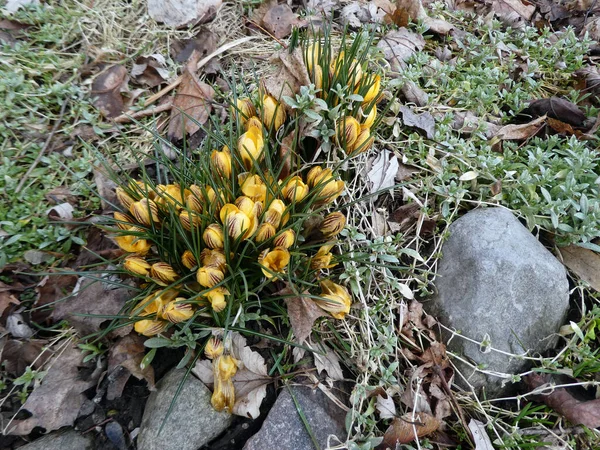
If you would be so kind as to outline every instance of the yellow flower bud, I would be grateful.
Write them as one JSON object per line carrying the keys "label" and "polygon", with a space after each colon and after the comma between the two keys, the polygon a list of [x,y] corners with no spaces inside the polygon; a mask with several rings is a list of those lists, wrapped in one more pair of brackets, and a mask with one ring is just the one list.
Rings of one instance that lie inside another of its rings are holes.
{"label": "yellow flower bud", "polygon": [[332,263],[333,256],[330,251],[334,244],[328,244],[320,247],[316,254],[312,257],[310,265],[310,269],[317,270],[328,269],[333,267],[337,265],[336,263]]}
{"label": "yellow flower bud", "polygon": [[155,200],[158,205],[166,207],[166,206],[170,205],[178,209],[184,206],[184,198],[189,195],[190,191],[186,189],[182,189],[179,185],[170,184],[168,185],[158,185],[156,189],[156,195]]}
{"label": "yellow flower bud", "polygon": [[158,211],[157,205],[154,201],[144,198],[139,201],[135,202],[130,205],[130,212],[139,223],[148,226],[150,226],[152,222],[157,223],[159,222]]}
{"label": "yellow flower bud", "polygon": [[253,201],[249,197],[245,196],[241,196],[236,199],[235,204],[238,209],[249,217],[256,215],[261,212],[262,207],[262,203]]}
{"label": "yellow flower bud", "polygon": [[366,129],[370,129],[374,123],[377,115],[377,108],[374,104],[370,111],[361,125],[361,130],[363,131]]}
{"label": "yellow flower bud", "polygon": [[181,298],[177,298],[169,303],[164,307],[163,316],[168,320],[173,323],[178,323],[186,321],[190,319],[194,314],[194,310],[192,305],[188,303],[180,303],[187,299]]}
{"label": "yellow flower bud", "polygon": [[[379,75],[375,75],[365,82],[368,82],[370,86],[367,92],[363,97],[363,104],[368,103],[372,101],[377,98],[380,90],[381,84],[381,78]],[[354,93],[358,93],[360,86],[358,86]]]}
{"label": "yellow flower bud", "polygon": [[315,299],[315,303],[320,307],[331,314],[335,319],[343,319],[347,313],[349,313],[352,301],[350,295],[345,287],[334,283],[329,280],[325,280],[320,283],[322,292],[320,296],[323,299]]}
{"label": "yellow flower bud", "polygon": [[277,229],[280,225],[283,226],[288,222],[289,218],[289,213],[284,213],[286,209],[286,205],[283,201],[279,199],[275,199],[270,203],[268,208],[262,220],[267,223],[271,223]]}
{"label": "yellow flower bud", "polygon": [[210,359],[215,359],[223,354],[224,346],[222,341],[218,337],[212,336],[208,341],[205,347],[205,355]]}
{"label": "yellow flower bud", "polygon": [[241,185],[241,189],[245,196],[256,202],[258,201],[263,202],[266,200],[267,192],[267,187],[259,175],[247,175]]}
{"label": "yellow flower bud", "polygon": [[267,129],[276,131],[282,126],[286,119],[286,114],[284,109],[274,97],[269,95],[264,95],[262,101],[262,114],[261,118],[263,123]]}
{"label": "yellow flower bud", "polygon": [[237,98],[235,105],[232,105],[232,115],[236,116],[236,112],[239,113],[239,120],[243,123],[245,123],[247,119],[251,117],[256,115],[256,109],[252,102],[249,98]]}
{"label": "yellow flower bud", "polygon": [[198,229],[201,225],[201,221],[200,217],[195,214],[194,212],[182,211],[179,216],[180,221],[183,227],[188,231],[192,231],[192,229]]}
{"label": "yellow flower bud", "polygon": [[223,355],[218,357],[216,361],[216,367],[218,371],[219,377],[223,380],[230,380],[236,374],[238,367],[238,361],[230,355]]}
{"label": "yellow flower bud", "polygon": [[323,71],[320,65],[317,65],[315,68],[314,73],[311,72],[313,79],[314,80],[312,80],[314,84],[316,89],[320,89],[319,90],[323,88]]}
{"label": "yellow flower bud", "polygon": [[262,132],[263,130],[263,125],[260,119],[256,116],[253,116],[248,119],[244,125],[244,130],[247,131],[252,127],[255,127]]}
{"label": "yellow flower bud", "polygon": [[325,180],[326,182],[330,178],[332,178],[332,173],[330,169],[324,169],[320,166],[313,166],[309,171],[306,177],[306,181],[310,188],[311,188]]}
{"label": "yellow flower bud", "polygon": [[171,284],[177,280],[179,276],[172,267],[168,264],[164,262],[158,262],[151,265],[150,275],[154,280],[158,284],[162,286],[166,286]]}
{"label": "yellow flower bud", "polygon": [[231,413],[235,403],[235,391],[233,383],[231,380],[222,380],[215,372],[214,381],[214,391],[211,398],[211,404],[216,411],[221,411],[226,410]]}
{"label": "yellow flower bud", "polygon": [[214,150],[211,154],[211,163],[212,167],[216,172],[224,178],[230,178],[231,174],[232,166],[232,162],[231,155],[229,151],[220,151]]}
{"label": "yellow flower bud", "polygon": [[121,205],[127,209],[130,209],[130,207],[135,201],[123,188],[119,187],[118,186],[115,190],[115,191],[116,196]]}
{"label": "yellow flower bud", "polygon": [[118,246],[123,250],[130,253],[136,253],[142,255],[146,255],[149,251],[151,247],[151,243],[144,239],[138,238],[132,235],[115,236],[115,240]]}
{"label": "yellow flower bud", "polygon": [[133,224],[133,218],[126,214],[117,211],[115,212],[114,213],[114,218],[116,222],[117,227],[124,230],[128,230]]}
{"label": "yellow flower bud", "polygon": [[192,269],[198,265],[197,261],[193,253],[189,250],[185,250],[185,251],[182,256],[181,259],[182,264],[187,268],[191,270]]}
{"label": "yellow flower bud", "polygon": [[230,295],[230,292],[224,286],[220,286],[214,288],[207,292],[205,296],[211,304],[211,306],[216,313],[221,312],[226,306],[226,296]]}
{"label": "yellow flower bud", "polygon": [[225,225],[228,231],[228,235],[234,239],[237,239],[244,236],[250,229],[251,225],[252,225],[251,220],[247,215],[242,212],[238,210],[238,212],[228,215],[227,220]]}
{"label": "yellow flower bud", "polygon": [[306,51],[304,55],[305,62],[309,73],[313,73],[313,68],[317,66],[320,62],[321,57],[323,52],[320,41],[317,41],[307,46]]}
{"label": "yellow flower bud", "polygon": [[284,197],[291,202],[300,202],[308,195],[309,191],[308,187],[302,180],[299,176],[294,176],[288,180],[282,189],[281,192]]}
{"label": "yellow flower bud", "polygon": [[197,280],[199,284],[205,287],[211,288],[222,281],[223,281],[224,277],[224,273],[219,269],[215,267],[209,266],[205,266],[198,269],[197,274]]}
{"label": "yellow flower bud", "polygon": [[143,277],[148,277],[151,267],[151,266],[144,258],[137,256],[128,256],[124,261],[123,265],[126,270],[131,273],[138,276]]}
{"label": "yellow flower bud", "polygon": [[203,239],[207,246],[212,249],[224,247],[224,237],[223,230],[221,226],[217,224],[210,224],[205,230],[203,234]]}
{"label": "yellow flower bud", "polygon": [[372,145],[374,141],[374,137],[370,137],[370,131],[371,130],[367,129],[362,130],[354,144],[348,148],[348,154],[354,156],[364,152],[369,149]]}
{"label": "yellow flower bud", "polygon": [[219,268],[223,273],[226,269],[226,258],[224,254],[221,249],[203,249],[200,255],[201,262],[203,266]]}
{"label": "yellow flower bud", "polygon": [[331,237],[335,236],[341,232],[344,228],[346,224],[346,217],[340,212],[334,212],[327,215],[324,219],[319,228],[322,234],[327,237]]}
{"label": "yellow flower bud", "polygon": [[[272,238],[276,233],[276,228],[271,223],[265,222],[259,226],[256,234],[255,239],[257,243],[262,243]],[[276,211],[275,214],[279,214]]]}
{"label": "yellow flower bud", "polygon": [[318,197],[320,200],[317,204],[325,204],[334,201],[343,191],[345,184],[343,181],[334,179],[331,169],[324,169],[318,166],[316,166],[311,169],[307,175],[307,182],[311,188],[315,188],[318,192]]}
{"label": "yellow flower bud", "polygon": [[358,137],[360,130],[360,124],[354,117],[350,116],[346,116],[337,122],[336,133],[337,142],[342,146],[349,148],[354,144]]}
{"label": "yellow flower bud", "polygon": [[186,204],[187,208],[194,212],[200,213],[204,210],[205,197],[204,193],[200,187],[196,185],[191,185],[189,189],[190,193],[186,198]]}
{"label": "yellow flower bud", "polygon": [[268,248],[260,254],[258,262],[262,267],[263,274],[269,279],[273,281],[277,279],[277,273],[285,273],[285,270],[290,260],[290,255],[287,249],[276,247],[271,252]]}
{"label": "yellow flower bud", "polygon": [[149,320],[146,319],[135,322],[134,326],[134,330],[138,333],[144,336],[149,337],[157,335],[165,329],[167,325],[167,322],[160,320]]}
{"label": "yellow flower bud", "polygon": [[263,156],[264,142],[262,134],[262,130],[257,127],[250,127],[246,132],[239,137],[238,142],[238,151],[246,168],[249,169],[253,166],[255,161],[259,162]]}
{"label": "yellow flower bud", "polygon": [[276,236],[273,242],[276,247],[280,247],[286,249],[290,248],[294,244],[296,236],[294,230],[289,229],[282,232]]}

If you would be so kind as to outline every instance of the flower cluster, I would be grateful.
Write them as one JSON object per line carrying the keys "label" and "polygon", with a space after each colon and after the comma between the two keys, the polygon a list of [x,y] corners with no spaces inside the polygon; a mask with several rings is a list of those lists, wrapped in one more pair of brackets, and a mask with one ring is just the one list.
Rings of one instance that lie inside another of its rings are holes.
{"label": "flower cluster", "polygon": [[377,116],[377,104],[380,99],[381,75],[367,73],[361,63],[355,58],[345,55],[344,50],[336,56],[330,55],[318,40],[308,45],[304,56],[305,62],[312,82],[319,91],[319,95],[331,106],[338,106],[341,100],[345,100],[348,104],[344,111],[350,110],[350,114],[340,114],[335,126],[335,139],[339,146],[350,156],[354,156],[368,150],[374,141],[371,130],[375,123]]}

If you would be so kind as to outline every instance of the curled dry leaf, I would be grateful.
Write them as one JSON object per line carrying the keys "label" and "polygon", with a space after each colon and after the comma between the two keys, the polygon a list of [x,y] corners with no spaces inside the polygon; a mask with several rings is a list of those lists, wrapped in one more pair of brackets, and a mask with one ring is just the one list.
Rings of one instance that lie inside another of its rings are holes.
{"label": "curled dry leaf", "polygon": [[494,139],[503,140],[526,140],[536,135],[546,124],[546,117],[545,115],[528,123],[517,125],[514,124],[506,125],[499,129]]}
{"label": "curled dry leaf", "polygon": [[222,0],[148,0],[148,13],[152,19],[172,27],[179,28],[194,24],[201,24],[213,19],[218,9],[222,5]]}
{"label": "curled dry leaf", "polygon": [[[272,380],[268,373],[264,359],[259,353],[252,350],[247,345],[245,337],[234,331],[231,335],[231,351],[233,356],[240,361],[241,365],[232,379],[235,391],[235,402],[232,414],[254,419],[260,415],[260,406],[266,395],[266,387]],[[191,371],[208,387],[213,390],[214,384],[212,362],[208,360],[199,360]]]}
{"label": "curled dry leaf", "polygon": [[377,395],[376,409],[379,413],[381,419],[391,419],[396,417],[396,407],[393,398],[393,396],[385,392]]}
{"label": "curled dry leaf", "polygon": [[[339,356],[333,350],[326,346],[322,345],[313,349],[317,351],[313,353],[315,365],[318,373],[325,372],[329,378],[335,381],[343,380],[344,378],[340,363]],[[324,356],[316,352],[325,352]]]}
{"label": "curled dry leaf", "polygon": [[581,279],[589,284],[597,291],[600,292],[600,255],[593,251],[574,245],[568,245],[570,246],[560,248],[560,253],[564,264]]}
{"label": "curled dry leaf", "polygon": [[209,85],[199,80],[196,74],[196,67],[201,56],[194,50],[187,64],[183,74],[181,83],[173,101],[168,131],[168,135],[171,140],[181,140],[185,134],[190,135],[194,134],[208,119],[212,110],[212,101],[216,92]]}
{"label": "curled dry leaf", "polygon": [[[584,425],[590,428],[600,427],[600,399],[585,401],[576,400],[565,388],[558,388],[553,390],[548,394],[538,395],[538,399],[564,417],[574,425]],[[525,379],[526,383],[532,390],[540,387],[547,383],[546,377],[535,373],[528,375]]]}
{"label": "curled dry leaf", "polygon": [[592,93],[597,96],[600,96],[600,68],[597,66],[589,66],[578,70],[574,72],[574,76],[578,79],[579,83],[578,87],[583,91]]}
{"label": "curled dry leaf", "polygon": [[[152,366],[148,364],[143,370],[140,365],[145,355],[144,338],[136,333],[132,333],[121,338],[110,348],[107,372],[109,376],[121,367],[126,369],[127,373],[123,378],[128,379],[130,374],[140,380],[144,379],[151,390],[154,388],[154,370]],[[120,396],[120,392],[111,392],[112,399],[116,398]],[[120,385],[124,387],[124,383]]]}
{"label": "curled dry leaf", "polygon": [[576,127],[581,127],[586,119],[585,114],[581,111],[579,107],[570,101],[557,97],[551,97],[535,100],[529,103],[527,107],[520,112],[519,115],[533,119],[544,116],[557,120]]}
{"label": "curled dry leaf", "polygon": [[93,103],[96,108],[98,108],[103,116],[109,118],[113,118],[118,116],[124,111],[124,101],[121,92],[127,91],[127,69],[121,65],[113,65],[99,75],[92,84],[91,94],[94,99]]}
{"label": "curled dry leaf", "polygon": [[523,28],[531,19],[536,10],[535,4],[526,0],[525,1],[517,0],[497,0],[489,1],[487,3],[491,3],[493,12],[501,22],[514,28]]}
{"label": "curled dry leaf", "polygon": [[483,423],[475,419],[471,419],[468,425],[468,427],[472,434],[475,446],[475,450],[494,450],[493,445],[486,431],[485,426]]}
{"label": "curled dry leaf", "polygon": [[90,378],[84,378],[78,367],[82,366],[83,354],[76,346],[69,346],[52,360],[42,383],[37,386],[29,396],[22,408],[32,414],[26,420],[13,420],[3,432],[16,435],[27,435],[36,427],[42,427],[46,432],[58,429],[65,426],[71,426],[77,417],[81,406],[87,398],[82,392],[96,385],[99,371],[95,371]]}
{"label": "curled dry leaf", "polygon": [[0,361],[7,373],[17,377],[23,374],[28,366],[33,366],[34,369],[38,369],[43,366],[51,355],[51,350],[46,346],[49,341],[43,340],[29,339],[25,341],[9,340],[5,343],[0,356]]}
{"label": "curled dry leaf", "polygon": [[383,440],[383,445],[387,448],[395,449],[397,444],[407,444],[417,439],[428,435],[436,431],[441,424],[440,420],[429,414],[424,412],[410,413],[405,414],[399,418],[395,418],[390,426],[385,432]]}
{"label": "curled dry leaf", "polygon": [[130,75],[132,79],[138,83],[151,88],[155,87],[167,81],[169,74],[164,57],[159,54],[154,54],[149,56],[141,56],[137,58],[131,70]]}
{"label": "curled dry leaf", "polygon": [[401,106],[400,111],[402,115],[402,120],[405,126],[417,128],[419,130],[423,131],[428,139],[433,139],[435,130],[435,121],[432,115],[428,112],[426,112],[419,114],[414,113],[411,108],[405,106]]}
{"label": "curled dry leaf", "polygon": [[423,37],[404,28],[391,31],[384,36],[379,42],[377,47],[381,49],[385,58],[389,62],[393,72],[399,72],[406,67],[406,61],[414,54],[418,51],[422,51],[425,45],[425,41]]}
{"label": "curled dry leaf", "polygon": [[298,27],[302,26],[306,23],[299,19],[298,15],[294,13],[288,4],[279,4],[275,1],[273,5],[267,10],[261,20],[261,23],[264,28],[275,37],[279,39],[285,38],[291,34],[293,27]]}
{"label": "curled dry leaf", "polygon": [[[294,295],[294,292],[291,288],[287,287],[278,292],[278,295],[287,296],[284,300],[286,304],[291,326],[297,342],[301,344],[310,336],[315,320],[320,317],[326,315],[322,309],[307,295]],[[308,294],[307,290],[304,294]]]}
{"label": "curled dry leaf", "polygon": [[[296,48],[291,54],[288,50],[283,50],[275,54],[269,61],[276,70],[272,75],[265,78],[262,83],[263,87],[267,93],[278,99],[284,96],[294,97],[295,94],[299,92],[301,86],[307,86],[311,84],[310,78],[300,48]],[[280,104],[286,108],[290,108],[284,101]]]}
{"label": "curled dry leaf", "polygon": [[[372,195],[377,192],[392,188],[396,183],[395,179],[397,175],[399,167],[398,157],[391,152],[382,151],[375,160],[372,167],[367,174],[367,177],[370,183],[369,191]],[[378,196],[375,196],[372,201],[377,200]]]}

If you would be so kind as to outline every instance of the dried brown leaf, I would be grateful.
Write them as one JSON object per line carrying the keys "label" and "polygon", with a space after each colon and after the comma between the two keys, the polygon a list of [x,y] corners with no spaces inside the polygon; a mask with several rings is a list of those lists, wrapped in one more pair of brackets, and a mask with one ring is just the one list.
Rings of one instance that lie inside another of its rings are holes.
{"label": "dried brown leaf", "polygon": [[31,416],[24,420],[15,420],[7,426],[7,434],[22,435],[27,435],[36,427],[41,427],[46,431],[51,431],[66,426],[71,426],[77,417],[81,406],[88,398],[82,393],[96,384],[99,373],[95,370],[94,377],[87,379],[83,379],[78,367],[82,366],[83,354],[76,346],[69,346],[66,350],[56,356],[54,360],[50,362],[50,367],[44,378],[42,383],[37,386],[29,396],[22,409],[30,412]]}
{"label": "dried brown leaf", "polygon": [[592,286],[595,290],[600,292],[600,255],[594,251],[574,245],[568,245],[570,246],[560,248],[560,255],[561,253],[563,263],[580,278]]}
{"label": "dried brown leaf", "polygon": [[40,369],[51,355],[51,350],[46,347],[47,341],[45,340],[29,339],[25,341],[11,340],[7,341],[2,350],[0,357],[0,361],[7,373],[11,374],[16,377],[22,375],[25,371],[27,367],[33,365],[33,369]]}
{"label": "dried brown leaf", "polygon": [[435,121],[431,113],[427,112],[419,114],[414,113],[411,108],[404,105],[400,107],[400,111],[402,115],[402,120],[405,126],[417,128],[419,130],[423,131],[428,139],[433,139],[435,130]]}
{"label": "dried brown leaf", "polygon": [[519,116],[527,117],[533,119],[543,116],[561,121],[573,126],[578,127],[582,126],[586,119],[585,114],[581,111],[577,105],[567,100],[557,97],[546,98],[535,100],[529,103],[527,107],[520,112]]}
{"label": "dried brown leaf", "polygon": [[381,49],[385,58],[390,64],[392,71],[399,72],[406,67],[406,61],[414,54],[418,51],[422,51],[425,45],[425,41],[423,37],[404,28],[388,32],[379,42],[377,47]]}
{"label": "dried brown leaf", "polygon": [[537,134],[546,124],[546,117],[545,115],[528,123],[516,125],[512,124],[503,126],[497,133],[495,137],[500,140],[526,140]]}
{"label": "dried brown leaf", "polygon": [[158,54],[147,56],[141,56],[137,58],[131,70],[130,75],[132,79],[138,83],[151,88],[155,87],[167,81],[169,74],[164,57]]}
{"label": "dried brown leaf", "polygon": [[[144,338],[137,334],[132,333],[119,339],[111,348],[109,354],[107,371],[109,376],[113,372],[119,367],[125,368],[130,374],[140,380],[144,379],[151,390],[154,388],[154,370],[151,365],[147,365],[143,370],[140,365],[145,355]],[[113,392],[113,395],[118,393]]]}
{"label": "dried brown leaf", "polygon": [[207,84],[199,80],[196,74],[196,67],[200,57],[198,53],[194,50],[183,73],[181,83],[173,101],[168,131],[169,140],[181,140],[185,134],[192,135],[208,120],[212,109],[212,103],[215,93],[213,89]]}
{"label": "dried brown leaf", "polygon": [[314,349],[318,352],[323,352],[326,354],[313,353],[315,365],[318,373],[325,371],[329,378],[335,381],[339,381],[344,379],[343,372],[341,368],[339,356],[333,350],[326,346],[323,345]]}
{"label": "dried brown leaf", "polygon": [[99,109],[102,115],[108,118],[113,118],[118,116],[124,111],[124,100],[120,92],[127,90],[127,69],[121,65],[113,65],[99,75],[92,84],[92,89],[91,94],[94,99],[93,105]]}
{"label": "dried brown leaf", "polygon": [[[558,388],[553,390],[547,395],[539,395],[538,399],[561,415],[574,425],[584,425],[590,428],[600,427],[600,399],[588,401],[582,401],[575,399],[565,388]],[[538,388],[547,382],[545,377],[539,374],[534,373],[527,376],[525,380],[528,386],[532,389]]]}
{"label": "dried brown leaf", "polygon": [[281,39],[286,37],[291,33],[294,26],[302,26],[305,22],[299,19],[298,15],[294,13],[288,4],[278,4],[276,3],[268,9],[262,18],[261,21],[263,27],[276,38]]}
{"label": "dried brown leaf", "polygon": [[421,16],[427,14],[423,11],[423,7],[420,0],[396,0],[394,11],[386,16],[386,21],[393,23],[400,27],[406,27],[411,22],[416,22]]}
{"label": "dried brown leaf", "polygon": [[499,20],[505,24],[514,28],[520,28],[526,25],[531,19],[536,10],[536,6],[528,1],[516,0],[494,0],[490,2],[492,6],[492,10]]}
{"label": "dried brown leaf", "polygon": [[222,5],[222,0],[148,0],[148,13],[152,19],[172,27],[179,28],[195,24],[205,23],[213,19],[218,9]]}
{"label": "dried brown leaf", "polygon": [[385,433],[382,445],[388,448],[395,449],[397,444],[407,444],[419,438],[429,435],[438,429],[441,423],[438,419],[431,415],[423,412],[413,414],[409,413],[405,414],[399,418],[395,418],[390,426]]}
{"label": "dried brown leaf", "polygon": [[[265,78],[262,83],[264,90],[269,94],[278,99],[284,96],[294,97],[298,93],[301,86],[306,86],[311,84],[309,75],[300,48],[296,48],[291,54],[288,50],[283,50],[275,54],[269,61],[275,69],[274,74]],[[289,108],[286,103],[282,103],[282,107]]]}
{"label": "dried brown leaf", "polygon": [[[307,295],[292,296],[294,292],[291,288],[287,287],[279,292],[280,295],[291,296],[284,299],[286,304],[291,326],[297,342],[301,344],[310,336],[315,320],[320,317],[325,315],[324,311]],[[304,294],[308,294],[307,290]]]}

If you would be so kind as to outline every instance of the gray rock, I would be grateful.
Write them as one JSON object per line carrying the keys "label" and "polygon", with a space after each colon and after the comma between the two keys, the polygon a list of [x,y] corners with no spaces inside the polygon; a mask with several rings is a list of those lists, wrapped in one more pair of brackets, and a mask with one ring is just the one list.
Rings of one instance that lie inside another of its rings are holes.
{"label": "gray rock", "polygon": [[[502,208],[487,208],[471,211],[451,225],[449,239],[444,243],[435,284],[438,291],[432,302],[425,303],[425,308],[445,325],[478,342],[487,341],[490,345],[485,348],[456,336],[450,342],[448,348],[490,371],[506,374],[517,374],[527,370],[527,361],[502,354],[489,348],[520,355],[527,351],[533,354],[545,351],[556,343],[556,338],[552,336],[564,322],[569,305],[568,282],[565,268],[518,220],[510,211]],[[482,374],[457,361],[461,371],[477,389],[484,386],[488,396],[495,397],[510,393],[516,386],[511,384],[509,378]]]}
{"label": "gray rock", "polygon": [[192,375],[187,378],[169,416],[159,435],[159,431],[186,370],[171,370],[156,386],[157,390],[152,392],[146,404],[138,438],[137,448],[141,450],[196,450],[212,440],[224,431],[231,423],[232,419],[231,415],[225,412],[218,412],[213,409],[210,402],[211,392],[206,386]]}
{"label": "gray rock", "polygon": [[35,441],[19,448],[22,450],[92,450],[95,448],[93,440],[93,433],[85,435],[69,428],[67,431],[61,432],[55,432],[42,437]]}
{"label": "gray rock", "polygon": [[[289,390],[285,387],[281,392],[259,431],[244,445],[244,450],[309,450],[314,448],[311,438],[302,421]],[[290,388],[313,433],[321,449],[327,448],[328,436],[335,435],[341,442],[345,442],[346,433],[344,426],[345,413],[337,406],[319,389],[313,390],[309,387],[301,386],[294,386]],[[334,439],[330,442],[334,445],[339,442]]]}

